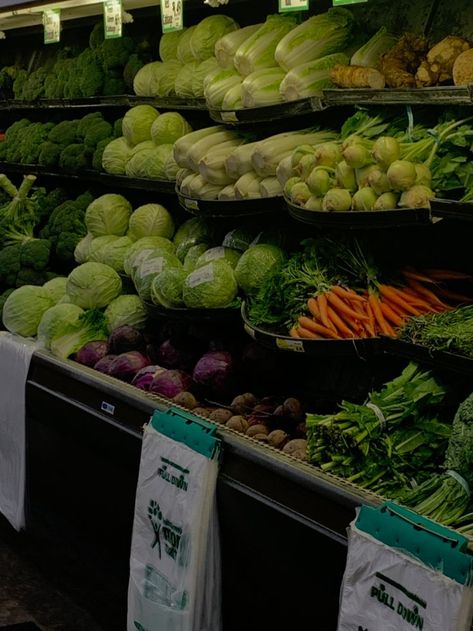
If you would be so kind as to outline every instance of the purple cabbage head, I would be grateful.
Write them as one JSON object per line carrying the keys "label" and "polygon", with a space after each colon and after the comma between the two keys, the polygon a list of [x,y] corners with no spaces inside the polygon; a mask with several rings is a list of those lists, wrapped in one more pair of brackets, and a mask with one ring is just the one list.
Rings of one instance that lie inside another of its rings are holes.
{"label": "purple cabbage head", "polygon": [[86,366],[95,367],[96,363],[108,354],[108,344],[104,341],[94,341],[86,344],[75,354],[75,361]]}
{"label": "purple cabbage head", "polygon": [[150,386],[149,391],[167,398],[172,399],[182,392],[190,390],[192,383],[192,378],[186,373],[180,370],[167,370],[155,377]]}
{"label": "purple cabbage head", "polygon": [[139,351],[143,349],[145,345],[145,341],[141,332],[133,327],[128,325],[124,325],[119,327],[112,332],[109,338],[109,345],[111,353],[119,355],[131,351]]}
{"label": "purple cabbage head", "polygon": [[155,365],[151,365],[143,368],[136,374],[132,381],[132,385],[133,385],[142,390],[148,391],[153,380],[159,375],[166,371],[165,369],[159,366]]}
{"label": "purple cabbage head", "polygon": [[104,374],[109,375],[111,374],[110,371],[112,365],[117,356],[111,354],[103,357],[94,365],[94,369]]}
{"label": "purple cabbage head", "polygon": [[229,390],[233,373],[233,359],[229,352],[222,351],[211,351],[202,356],[195,366],[193,373],[193,379],[195,383],[209,389],[213,392],[218,393],[224,393]]}
{"label": "purple cabbage head", "polygon": [[132,381],[136,374],[150,363],[147,357],[137,351],[130,351],[118,355],[112,363],[109,374],[123,381],[130,382]]}

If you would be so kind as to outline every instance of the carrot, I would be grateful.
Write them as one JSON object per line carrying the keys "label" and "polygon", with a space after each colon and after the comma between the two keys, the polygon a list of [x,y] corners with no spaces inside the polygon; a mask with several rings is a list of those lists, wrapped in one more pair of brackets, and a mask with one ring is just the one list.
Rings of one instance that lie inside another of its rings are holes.
{"label": "carrot", "polygon": [[304,316],[298,317],[299,328],[304,328],[319,336],[328,337],[332,339],[338,339],[341,337],[331,329],[317,323],[313,320]]}
{"label": "carrot", "polygon": [[395,313],[387,303],[380,300],[379,303],[381,311],[385,319],[388,323],[390,322],[396,326],[401,326],[404,320],[396,313]]}
{"label": "carrot", "polygon": [[322,338],[318,335],[309,330],[304,328],[304,327],[299,326],[297,330],[298,332],[299,337],[305,339],[320,339]]}
{"label": "carrot", "polygon": [[382,313],[379,300],[374,293],[370,293],[369,298],[369,303],[373,312],[376,321],[382,333],[389,336],[391,335],[392,329],[385,319]]}
{"label": "carrot", "polygon": [[354,338],[355,336],[353,331],[346,324],[338,314],[332,307],[328,306],[327,311],[329,317],[342,337],[347,338]]}
{"label": "carrot", "polygon": [[353,290],[344,288],[339,285],[335,285],[331,288],[331,292],[338,296],[339,298],[344,299],[351,301],[363,302],[364,298],[357,294]]}
{"label": "carrot", "polygon": [[402,308],[395,304],[385,298],[383,298],[383,302],[389,306],[393,312],[397,314],[400,318],[405,318],[407,314],[402,310]]}
{"label": "carrot", "polygon": [[289,332],[289,335],[294,338],[298,338],[301,336],[298,334],[298,330],[296,327],[292,327]]}
{"label": "carrot", "polygon": [[413,289],[409,288],[404,288],[401,290],[397,288],[398,294],[402,295],[406,301],[414,307],[421,309],[425,309],[428,311],[432,311],[432,305],[427,301],[423,298],[418,295]]}
{"label": "carrot", "polygon": [[425,287],[418,281],[414,279],[408,279],[408,285],[420,295],[424,296],[432,305],[436,305],[441,308],[448,309],[450,305],[443,303],[433,291]]}
{"label": "carrot", "polygon": [[450,280],[473,280],[472,276],[463,272],[453,270],[433,269],[424,269],[424,273],[431,278],[437,281]]}
{"label": "carrot", "polygon": [[327,311],[327,297],[323,294],[318,294],[317,301],[320,315],[320,319],[322,323],[326,328],[334,330],[336,332],[334,325],[330,322]]}
{"label": "carrot", "polygon": [[366,306],[366,310],[369,320],[367,324],[366,325],[367,330],[371,337],[375,337],[376,333],[375,328],[375,320],[374,316],[373,311],[370,304],[369,305],[369,301]]}
{"label": "carrot", "polygon": [[[384,299],[386,298],[395,304],[397,304],[402,307],[405,312],[416,316],[420,315],[420,312],[405,300],[402,295],[398,295],[397,290],[393,287],[381,284],[379,286],[379,290]],[[376,317],[376,311],[375,314]]]}
{"label": "carrot", "polygon": [[402,273],[406,278],[416,280],[422,282],[433,284],[435,284],[434,280],[428,276],[417,271],[409,269],[405,269],[401,270]]}
{"label": "carrot", "polygon": [[442,287],[438,287],[436,290],[442,297],[462,303],[473,303],[473,298],[452,291]]}
{"label": "carrot", "polygon": [[320,319],[320,312],[318,306],[317,300],[314,298],[309,298],[308,302],[307,303],[308,309],[311,314],[314,318]]}
{"label": "carrot", "polygon": [[365,315],[361,316],[344,302],[344,301],[331,291],[326,294],[327,300],[331,305],[332,307],[336,309],[338,313],[342,313],[352,319],[366,320],[367,318]]}

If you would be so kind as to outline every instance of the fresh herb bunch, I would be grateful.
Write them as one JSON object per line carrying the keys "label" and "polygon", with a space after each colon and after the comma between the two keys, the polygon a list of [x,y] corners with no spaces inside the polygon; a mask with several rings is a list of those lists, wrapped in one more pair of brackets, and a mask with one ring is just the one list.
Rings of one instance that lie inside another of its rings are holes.
{"label": "fresh herb bunch", "polygon": [[390,382],[379,392],[372,392],[364,405],[342,402],[340,406],[341,411],[333,415],[323,416],[309,414],[307,418],[308,446],[309,461],[327,471],[341,476],[363,487],[394,498],[413,480],[420,481],[435,469],[444,452],[449,433],[449,426],[427,414],[444,400],[445,389],[436,382],[429,371],[422,371],[417,365],[410,363],[399,377]]}

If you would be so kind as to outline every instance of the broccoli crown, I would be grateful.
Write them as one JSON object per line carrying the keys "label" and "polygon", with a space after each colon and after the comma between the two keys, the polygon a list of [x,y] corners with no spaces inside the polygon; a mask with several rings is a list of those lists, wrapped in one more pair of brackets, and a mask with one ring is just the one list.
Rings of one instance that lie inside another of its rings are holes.
{"label": "broccoli crown", "polygon": [[143,67],[144,63],[138,54],[134,53],[129,58],[124,68],[123,75],[123,79],[127,88],[133,93],[133,83],[135,76],[139,70]]}
{"label": "broccoli crown", "polygon": [[82,97],[82,93],[80,85],[81,80],[81,76],[77,67],[77,59],[71,59],[69,63],[67,80],[65,80],[64,91],[64,97],[68,99],[77,99]]}
{"label": "broccoli crown", "polygon": [[95,150],[98,143],[102,140],[111,136],[113,128],[111,124],[106,121],[102,120],[97,122],[89,127],[84,139],[84,143],[87,148]]}
{"label": "broccoli crown", "polygon": [[18,161],[24,164],[36,164],[38,161],[42,143],[46,141],[51,130],[51,124],[34,123],[25,129],[21,136],[17,150],[17,159],[14,161]]}
{"label": "broccoli crown", "polygon": [[122,125],[123,121],[123,117],[121,117],[114,122],[113,129],[113,134],[115,138],[120,138],[123,134]]}
{"label": "broccoli crown", "polygon": [[18,121],[17,121],[10,126],[6,131],[5,136],[5,140],[12,143],[16,142],[18,138],[26,127],[32,124],[28,119],[24,118]]}
{"label": "broccoli crown", "polygon": [[77,207],[85,213],[87,207],[94,201],[94,197],[88,190],[77,197],[74,203],[78,206]]}
{"label": "broccoli crown", "polygon": [[76,142],[78,135],[78,128],[79,122],[76,120],[65,120],[55,125],[49,134],[48,139],[50,141],[60,145],[61,147],[65,147]]}
{"label": "broccoli crown", "polygon": [[89,45],[91,49],[95,49],[99,48],[104,41],[104,28],[103,21],[96,23],[89,37]]}
{"label": "broccoli crown", "polygon": [[98,122],[103,121],[103,117],[101,112],[93,112],[82,117],[78,122],[78,126],[77,131],[79,139],[84,139],[90,127],[94,126]]}
{"label": "broccoli crown", "polygon": [[102,66],[96,54],[90,49],[86,49],[77,59],[76,71],[79,73],[80,77],[79,84],[82,97],[90,97],[100,95],[102,91],[104,80],[104,75]]}
{"label": "broccoli crown", "polygon": [[22,94],[21,98],[30,101],[36,100],[44,95],[44,83],[46,79],[47,75],[47,70],[42,67],[30,73],[23,87]]}
{"label": "broccoli crown", "polygon": [[61,146],[55,143],[48,140],[42,143],[40,147],[40,151],[38,159],[38,163],[43,166],[49,167],[54,166],[58,164],[60,154],[62,150]]}
{"label": "broccoli crown", "polygon": [[45,80],[44,85],[44,97],[48,99],[61,98],[60,81],[56,74],[49,74]]}
{"label": "broccoli crown", "polygon": [[97,50],[105,70],[109,70],[115,68],[123,68],[126,64],[130,55],[133,53],[135,46],[133,39],[127,36],[115,39],[105,39]]}
{"label": "broccoli crown", "polygon": [[8,287],[15,287],[18,274],[21,268],[21,264],[20,260],[22,247],[20,243],[15,245],[5,246],[0,252],[0,283]]}
{"label": "broccoli crown", "polygon": [[20,256],[20,263],[22,267],[30,267],[37,272],[45,270],[47,267],[49,262],[51,247],[51,243],[49,240],[41,239],[31,239],[22,244]]}
{"label": "broccoli crown", "polygon": [[108,137],[98,142],[96,149],[93,156],[92,163],[92,168],[98,171],[102,171],[102,161],[103,155],[105,148],[113,139],[113,137]]}
{"label": "broccoli crown", "polygon": [[77,245],[84,235],[79,234],[75,232],[62,232],[59,236],[56,243],[55,252],[58,259],[64,262],[74,262],[74,252]]}
{"label": "broccoli crown", "polygon": [[[103,96],[112,96],[121,95],[126,92],[126,87],[124,81],[121,77],[117,77],[106,75],[104,82],[103,91]],[[106,40],[109,41],[116,41],[114,40]]]}
{"label": "broccoli crown", "polygon": [[25,87],[28,80],[28,72],[25,70],[20,70],[18,73],[13,85],[13,91],[15,99],[23,99],[23,91]]}
{"label": "broccoli crown", "polygon": [[44,238],[56,241],[62,233],[68,232],[77,234],[80,237],[85,236],[86,232],[85,221],[84,223],[85,210],[93,198],[89,193],[80,195],[75,201],[68,200],[60,204],[51,214],[47,225],[40,234],[41,238]]}
{"label": "broccoli crown", "polygon": [[64,169],[76,172],[89,167],[91,162],[92,153],[82,144],[77,143],[75,144],[70,144],[61,152],[59,160],[59,166]]}
{"label": "broccoli crown", "polygon": [[24,267],[26,268],[21,268],[17,276],[16,283],[16,288],[24,285],[43,285],[46,281],[46,272],[42,271],[37,271],[30,268]]}

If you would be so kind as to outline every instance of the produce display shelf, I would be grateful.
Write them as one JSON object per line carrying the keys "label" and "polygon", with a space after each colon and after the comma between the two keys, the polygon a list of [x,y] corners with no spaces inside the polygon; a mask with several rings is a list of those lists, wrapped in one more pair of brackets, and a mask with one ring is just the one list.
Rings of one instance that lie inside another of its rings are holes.
{"label": "produce display shelf", "polygon": [[175,186],[174,182],[130,177],[103,173],[92,170],[85,170],[78,172],[72,172],[64,170],[53,171],[49,168],[38,165],[32,165],[0,162],[0,172],[8,174],[21,174],[25,175],[30,174],[42,177],[68,181],[81,181],[89,183],[95,183],[115,189],[133,189],[170,194],[174,194]]}
{"label": "produce display shelf", "polygon": [[419,362],[428,364],[434,367],[445,369],[469,376],[473,376],[473,359],[445,351],[436,351],[407,341],[385,337],[381,341],[381,348],[383,352],[388,354],[407,358]]}
{"label": "produce display shelf", "polygon": [[249,217],[262,214],[277,214],[282,213],[285,209],[283,197],[278,197],[251,199],[223,201],[217,200],[206,200],[193,198],[183,195],[176,187],[176,191],[181,207],[185,210],[197,216],[218,218],[241,217]]}
{"label": "produce display shelf", "polygon": [[298,339],[282,334],[270,332],[254,325],[250,321],[246,312],[246,306],[244,302],[241,309],[241,313],[246,333],[256,341],[262,345],[273,350],[277,350],[304,354],[319,357],[342,357],[353,356],[365,359],[379,353],[380,351],[380,338],[364,339],[320,340]]}
{"label": "produce display shelf", "polygon": [[319,112],[326,109],[326,105],[320,97],[312,97],[299,100],[252,108],[244,108],[229,110],[222,110],[209,108],[210,117],[216,122],[224,124],[230,124],[235,125],[242,124],[272,122],[291,117],[310,114],[314,112]]}
{"label": "produce display shelf", "polygon": [[426,225],[431,223],[434,214],[432,210],[426,208],[408,209],[398,209],[378,211],[355,211],[337,212],[315,211],[306,209],[285,198],[290,216],[298,221],[308,224],[325,228],[346,229],[364,229],[391,228],[409,225]]}
{"label": "produce display shelf", "polygon": [[[221,483],[273,508],[340,543],[346,543],[346,527],[353,517],[355,509],[362,503],[372,505],[380,503],[380,498],[336,477],[256,441],[219,426],[219,435],[224,443],[224,454],[219,478]],[[60,360],[45,351],[36,351],[33,357],[27,384],[27,404],[32,413],[46,415],[44,422],[50,423],[46,405],[50,405],[51,409],[63,411],[62,422],[79,414],[83,420],[110,425],[134,438],[140,438],[143,424],[149,419],[155,409],[167,409],[171,402],[147,394],[129,385],[68,360]]]}
{"label": "produce display shelf", "polygon": [[396,88],[374,89],[324,89],[323,98],[326,106],[359,105],[437,105],[441,106],[468,105],[473,105],[473,85],[466,86],[445,86],[425,88]]}
{"label": "produce display shelf", "polygon": [[465,221],[473,221],[473,204],[459,201],[443,199],[434,199],[431,203],[433,216],[449,219],[455,219]]}
{"label": "produce display shelf", "polygon": [[150,318],[155,319],[167,318],[175,321],[177,320],[191,322],[199,321],[207,322],[220,323],[225,325],[240,324],[241,321],[239,308],[194,309],[184,308],[167,308],[145,301],[145,305]]}
{"label": "produce display shelf", "polygon": [[51,99],[41,98],[35,101],[28,101],[12,99],[0,100],[0,111],[41,110],[54,110],[81,109],[88,108],[96,110],[102,109],[132,107],[141,104],[148,104],[164,110],[194,110],[208,112],[204,99],[183,99],[175,97],[159,98],[161,97],[145,97],[134,95],[115,95],[113,96],[102,96],[73,99]]}

